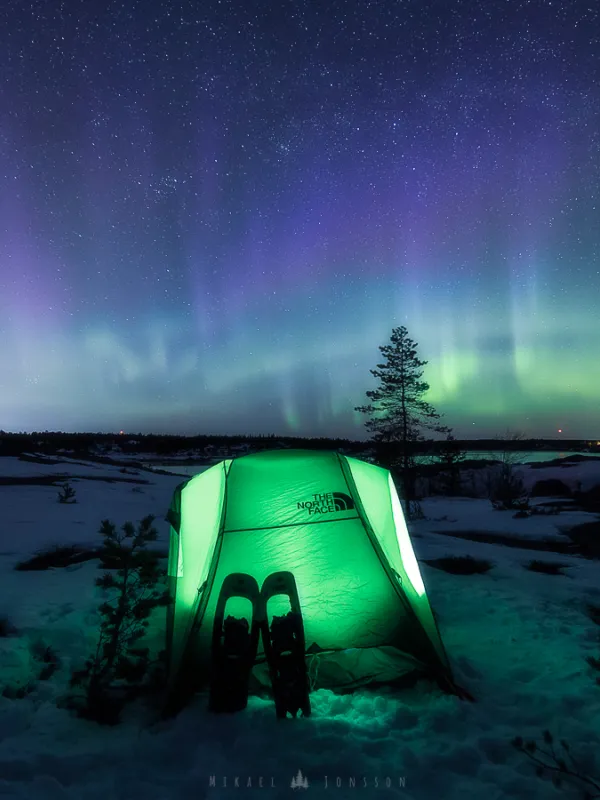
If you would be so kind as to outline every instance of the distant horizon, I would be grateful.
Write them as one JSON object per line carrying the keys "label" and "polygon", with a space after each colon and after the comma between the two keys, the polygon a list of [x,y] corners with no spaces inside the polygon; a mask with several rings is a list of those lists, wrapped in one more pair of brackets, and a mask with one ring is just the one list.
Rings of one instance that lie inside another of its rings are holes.
{"label": "distant horizon", "polygon": [[[352,438],[341,436],[313,435],[303,435],[273,432],[265,433],[227,433],[215,432],[169,433],[152,431],[96,430],[28,430],[11,431],[0,428],[0,435],[5,434],[13,436],[23,435],[28,436],[37,435],[66,436],[96,436],[119,437],[130,439],[138,437],[150,437],[161,438],[166,437],[190,439],[201,438],[221,438],[244,439],[273,438],[307,440],[336,440],[354,443],[375,444],[370,438]],[[600,442],[600,437],[584,437],[563,435],[558,438],[549,436],[530,436],[520,431],[510,431],[491,435],[482,435],[466,437],[457,436],[452,432],[458,442],[496,441],[503,442],[507,433],[513,435],[522,433],[522,438],[514,441],[550,443],[554,445],[564,444],[581,443],[596,445]],[[446,437],[438,435],[430,438],[426,437],[425,442],[443,442]]]}

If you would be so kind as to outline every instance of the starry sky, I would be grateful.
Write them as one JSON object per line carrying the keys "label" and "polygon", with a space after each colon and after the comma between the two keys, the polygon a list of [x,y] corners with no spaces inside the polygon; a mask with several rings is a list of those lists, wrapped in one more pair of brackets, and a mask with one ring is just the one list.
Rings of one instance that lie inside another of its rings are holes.
{"label": "starry sky", "polygon": [[405,325],[427,363],[428,398],[460,437],[488,436],[513,428],[534,436],[600,437],[600,5],[593,0],[279,0],[211,0],[157,3],[152,0],[2,0],[0,21],[0,428],[183,433],[266,433],[363,438],[364,418],[353,410],[375,384],[370,372],[394,326]]}

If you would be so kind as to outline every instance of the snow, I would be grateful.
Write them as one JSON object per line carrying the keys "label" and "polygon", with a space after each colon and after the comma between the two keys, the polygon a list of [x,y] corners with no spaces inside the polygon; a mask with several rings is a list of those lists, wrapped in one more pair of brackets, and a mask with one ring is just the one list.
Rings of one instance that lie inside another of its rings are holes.
{"label": "snow", "polygon": [[[0,531],[0,552],[12,557],[57,544],[87,544],[99,542],[98,530],[102,519],[108,516],[118,524],[130,519],[136,522],[151,513],[163,521],[175,487],[182,480],[181,476],[160,476],[148,471],[133,471],[123,474],[120,467],[93,463],[83,466],[79,463],[50,465],[25,462],[12,458],[0,458],[0,477],[35,477],[54,476],[58,485],[0,486],[0,496],[2,500],[2,527]],[[60,487],[70,474],[69,481],[76,493],[77,502],[73,504],[58,504],[57,497]],[[166,545],[168,535],[167,525],[160,525]]]}
{"label": "snow", "polygon": [[[566,510],[556,515],[533,516],[522,519],[514,519],[512,511],[496,511],[491,508],[489,500],[465,498],[429,498],[422,502],[423,511],[428,518],[426,530],[433,531],[465,532],[480,531],[537,539],[563,538],[558,528],[571,527],[589,521],[590,514],[580,511]],[[534,498],[531,503],[534,506],[551,498]],[[412,530],[420,532],[420,524],[416,523]]]}
{"label": "snow", "polygon": [[[559,792],[536,776],[531,764],[509,745],[514,736],[538,738],[545,727],[568,741],[586,767],[600,749],[600,692],[585,657],[600,654],[599,630],[585,614],[586,601],[600,604],[599,562],[577,557],[463,540],[439,533],[482,531],[520,536],[525,546],[531,538],[561,538],[558,528],[594,519],[594,515],[568,511],[556,516],[514,520],[511,513],[494,511],[486,500],[430,498],[422,503],[427,519],[409,524],[425,582],[457,680],[477,698],[475,704],[461,701],[424,682],[407,691],[362,691],[340,697],[323,690],[312,694],[313,717],[278,723],[271,701],[252,697],[246,711],[232,716],[209,715],[201,695],[174,720],[157,723],[146,709],[131,707],[120,726],[107,729],[76,718],[56,703],[65,692],[70,672],[88,654],[95,637],[100,590],[94,586],[98,561],[41,572],[15,572],[14,563],[44,546],[60,543],[98,544],[100,521],[107,517],[119,525],[154,513],[162,544],[166,544],[169,527],[163,518],[180,477],[141,471],[138,476],[122,474],[119,467],[95,463],[46,465],[0,457],[0,476],[80,475],[71,482],[77,493],[77,505],[57,504],[57,488],[48,485],[0,486],[0,616],[7,615],[18,634],[0,639],[0,686],[24,684],[35,674],[30,645],[40,640],[56,649],[62,663],[55,674],[23,699],[0,698],[0,799],[57,800],[228,798],[235,794],[236,776],[246,796],[289,797],[291,780],[300,769],[309,782],[308,797],[361,796],[419,800],[431,798],[526,798],[530,800],[580,796],[567,788]],[[491,561],[494,567],[483,575],[452,575],[424,563],[442,556],[467,554]],[[523,469],[533,481],[554,477],[600,484],[600,465],[584,463],[568,468]],[[536,574],[523,567],[533,558],[566,563],[565,575]],[[122,478],[146,480],[147,484],[121,483]]]}
{"label": "snow", "polygon": [[543,467],[527,465],[516,467],[517,471],[521,473],[526,488],[530,489],[538,480],[558,479],[569,486],[570,490],[575,490],[579,482],[583,491],[587,491],[593,486],[598,484],[598,478],[600,474],[600,457],[588,457],[589,460],[578,462],[565,461],[560,465],[547,466]]}

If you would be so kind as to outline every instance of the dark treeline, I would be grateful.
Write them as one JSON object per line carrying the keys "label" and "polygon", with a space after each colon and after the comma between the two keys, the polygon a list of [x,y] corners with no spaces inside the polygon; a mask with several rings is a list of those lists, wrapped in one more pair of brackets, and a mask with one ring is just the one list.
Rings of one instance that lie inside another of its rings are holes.
{"label": "dark treeline", "polygon": [[352,442],[342,439],[288,437],[272,435],[251,435],[237,434],[228,436],[219,434],[190,436],[157,434],[84,432],[78,433],[44,431],[28,433],[13,433],[0,431],[0,456],[17,456],[25,452],[34,452],[46,454],[55,454],[59,451],[68,451],[71,456],[82,456],[99,449],[107,450],[116,446],[122,453],[153,453],[165,455],[188,451],[237,447],[246,444],[253,450],[286,447],[317,449],[335,449],[364,450],[368,445],[363,442]]}
{"label": "dark treeline", "polygon": [[[82,457],[94,450],[116,447],[123,453],[155,453],[159,455],[167,455],[185,451],[226,448],[247,444],[252,450],[284,447],[297,448],[342,450],[348,454],[365,452],[374,446],[371,442],[350,440],[338,438],[318,438],[236,434],[227,436],[218,434],[190,436],[132,433],[106,433],[86,432],[78,433],[42,431],[29,433],[0,431],[0,456],[18,456],[25,452],[55,454],[61,450],[72,451],[70,455]],[[579,439],[559,440],[524,439],[512,442],[494,438],[483,439],[457,440],[457,445],[465,450],[482,452],[551,450],[566,451],[588,449],[597,443]],[[434,455],[444,448],[444,441],[429,441],[414,442],[415,454],[427,454]],[[378,449],[387,447],[379,442]],[[390,449],[394,447],[392,443],[388,445]]]}

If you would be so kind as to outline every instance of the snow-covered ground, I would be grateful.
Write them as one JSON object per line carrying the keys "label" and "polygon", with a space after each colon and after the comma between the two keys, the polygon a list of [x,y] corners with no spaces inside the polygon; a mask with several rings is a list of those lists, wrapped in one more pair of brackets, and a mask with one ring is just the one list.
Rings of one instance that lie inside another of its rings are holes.
{"label": "snow-covered ground", "polygon": [[[89,653],[96,634],[99,591],[94,584],[99,562],[40,572],[15,572],[14,563],[41,547],[61,543],[99,544],[99,522],[106,517],[119,524],[155,513],[163,545],[169,530],[163,518],[180,475],[159,475],[142,469],[137,476],[110,465],[65,463],[50,466],[0,457],[0,477],[82,476],[72,480],[78,504],[58,505],[56,487],[45,485],[0,485],[0,616],[7,615],[18,634],[0,640],[0,687],[22,685],[35,675],[30,646],[39,639],[55,648],[62,662],[57,672],[23,699],[0,698],[0,798],[32,798],[36,800],[167,800],[232,797],[237,793],[280,798],[294,793],[289,784],[300,769],[309,782],[308,796],[475,799],[579,797],[573,790],[558,790],[536,776],[532,765],[509,745],[515,735],[538,738],[545,727],[569,741],[585,769],[600,750],[600,692],[585,656],[600,655],[600,629],[586,615],[586,602],[600,604],[600,561],[470,541],[438,533],[485,531],[531,538],[562,538],[558,529],[594,519],[594,515],[577,512],[515,520],[510,512],[496,512],[486,500],[432,498],[422,503],[427,519],[410,524],[424,578],[458,681],[476,697],[476,703],[463,702],[424,682],[402,693],[363,691],[341,697],[324,690],[312,694],[313,717],[278,723],[271,702],[252,697],[247,711],[231,716],[208,715],[202,696],[170,722],[152,723],[140,709],[132,708],[117,728],[106,728],[78,719],[56,704],[66,688],[70,672]],[[580,479],[586,488],[600,482],[600,464],[583,463],[572,468],[525,469],[527,483],[555,476],[572,485]],[[493,569],[482,575],[452,575],[423,563],[447,555],[468,554],[491,561]],[[533,558],[566,563],[565,575],[539,574],[523,567]]]}

